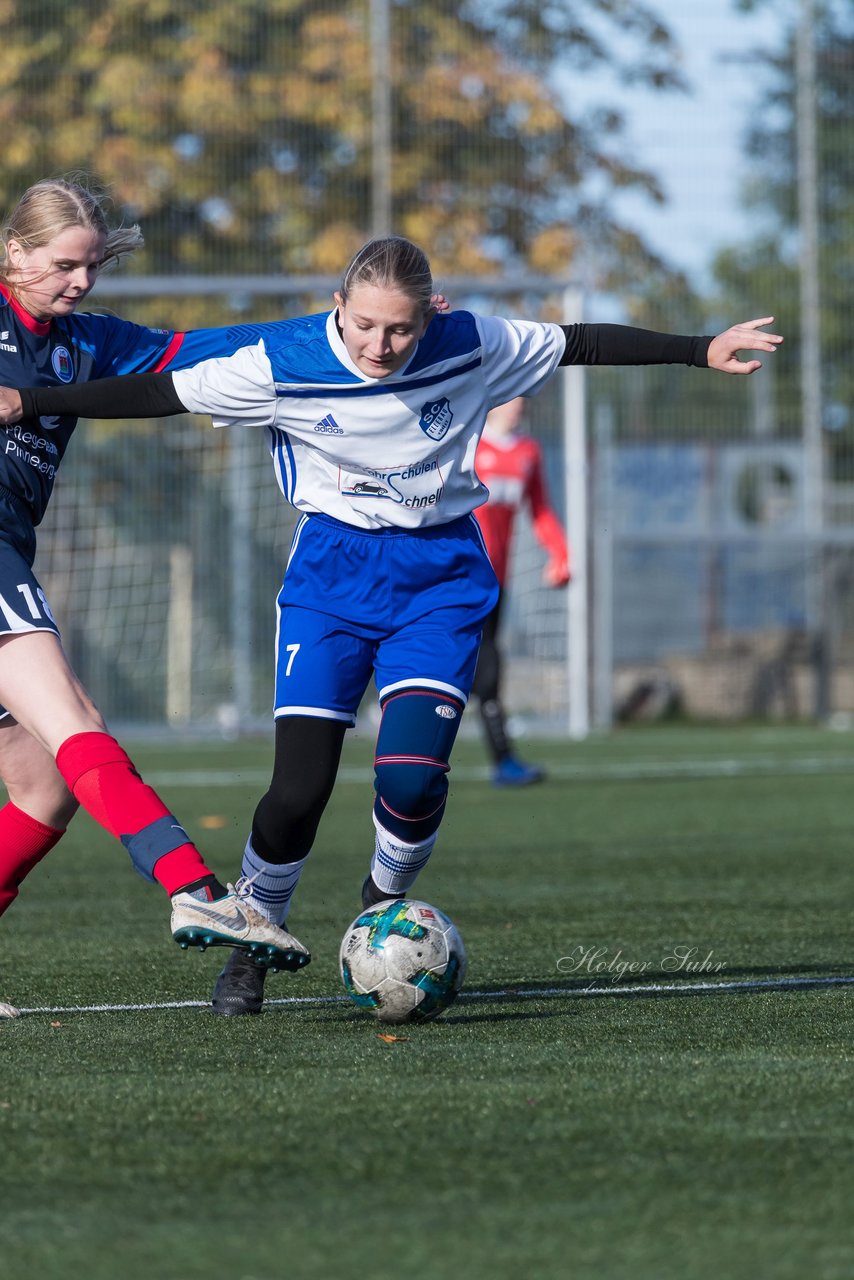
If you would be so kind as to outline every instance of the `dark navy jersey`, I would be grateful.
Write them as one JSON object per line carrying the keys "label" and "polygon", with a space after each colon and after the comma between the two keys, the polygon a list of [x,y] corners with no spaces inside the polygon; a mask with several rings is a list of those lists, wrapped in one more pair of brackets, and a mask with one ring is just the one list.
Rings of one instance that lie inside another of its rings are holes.
{"label": "dark navy jersey", "polygon": [[[211,357],[228,355],[247,343],[254,343],[279,325],[241,325],[183,333],[144,327],[106,314],[80,313],[42,322],[31,317],[0,284],[0,385],[23,388],[85,382],[110,376],[184,368]],[[10,494],[30,512],[34,527],[42,520],[59,467],[77,422],[76,416],[46,416],[0,427],[0,488]]]}

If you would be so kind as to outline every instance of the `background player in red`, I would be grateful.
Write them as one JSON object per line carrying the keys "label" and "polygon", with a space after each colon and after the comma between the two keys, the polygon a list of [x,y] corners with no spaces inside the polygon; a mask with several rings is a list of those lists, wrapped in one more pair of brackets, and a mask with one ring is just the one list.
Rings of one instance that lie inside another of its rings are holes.
{"label": "background player in red", "polygon": [[524,507],[529,511],[535,534],[548,556],[543,579],[551,588],[565,587],[570,582],[569,551],[561,522],[549,502],[540,445],[521,430],[526,406],[525,397],[518,397],[490,411],[476,455],[476,471],[489,490],[489,501],[474,512],[484,535],[487,551],[500,585],[499,601],[485,622],[473,691],[478,699],[487,747],[493,762],[493,783],[499,787],[524,786],[543,780],[544,770],[520,761],[513,751],[501,697],[502,657],[497,641],[503,600],[508,580],[512,542],[517,513]]}

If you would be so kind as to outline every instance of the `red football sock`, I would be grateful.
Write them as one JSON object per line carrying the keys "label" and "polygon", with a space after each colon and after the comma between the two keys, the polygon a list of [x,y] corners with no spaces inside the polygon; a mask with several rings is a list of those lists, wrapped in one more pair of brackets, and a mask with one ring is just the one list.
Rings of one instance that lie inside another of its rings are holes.
{"label": "red football sock", "polygon": [[[130,839],[153,829],[165,819],[172,819],[171,830],[178,826],[167,807],[154,790],[142,781],[132,762],[118,742],[106,732],[87,732],[74,735],[62,743],[57,753],[56,764],[66,783],[78,801],[99,824],[127,845]],[[171,894],[212,873],[193,844],[188,840],[160,856],[150,869],[151,875]]]}
{"label": "red football sock", "polygon": [[17,896],[19,886],[33,868],[56,844],[65,832],[42,823],[15,806],[11,801],[0,809],[0,916],[8,908]]}

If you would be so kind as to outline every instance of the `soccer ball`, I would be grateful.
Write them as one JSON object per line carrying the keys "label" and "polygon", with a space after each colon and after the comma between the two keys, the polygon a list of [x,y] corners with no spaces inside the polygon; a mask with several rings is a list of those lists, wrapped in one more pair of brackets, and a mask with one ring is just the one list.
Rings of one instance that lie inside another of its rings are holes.
{"label": "soccer ball", "polygon": [[467,961],[462,938],[451,920],[435,907],[418,900],[395,900],[381,903],[363,911],[350,925],[341,943],[339,961],[344,986],[354,1003],[381,1021],[390,1023],[419,1022],[436,1017],[455,999],[463,983]]}

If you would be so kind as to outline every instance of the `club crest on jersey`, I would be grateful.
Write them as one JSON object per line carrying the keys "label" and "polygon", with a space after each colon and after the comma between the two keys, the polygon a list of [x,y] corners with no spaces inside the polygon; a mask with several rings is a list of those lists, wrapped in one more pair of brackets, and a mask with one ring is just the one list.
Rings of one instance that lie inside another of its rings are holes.
{"label": "club crest on jersey", "polygon": [[57,346],[52,353],[51,361],[54,372],[61,381],[67,383],[72,381],[74,374],[73,363],[70,353],[66,347],[62,346]]}
{"label": "club crest on jersey", "polygon": [[422,407],[419,425],[428,437],[435,440],[440,440],[447,434],[453,418],[453,414],[447,397],[443,397],[435,401],[429,402]]}

